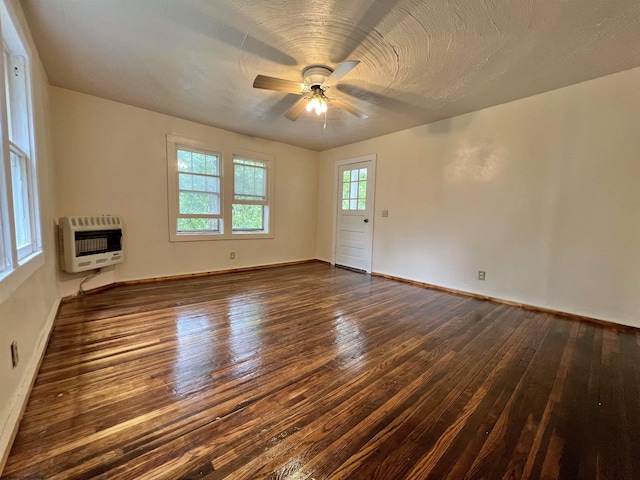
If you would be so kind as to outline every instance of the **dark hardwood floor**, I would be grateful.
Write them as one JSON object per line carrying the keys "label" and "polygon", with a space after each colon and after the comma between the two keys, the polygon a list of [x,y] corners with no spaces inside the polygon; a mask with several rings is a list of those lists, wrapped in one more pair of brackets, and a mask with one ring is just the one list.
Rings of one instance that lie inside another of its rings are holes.
{"label": "dark hardwood floor", "polygon": [[247,272],[120,287],[63,304],[5,471],[5,477],[38,476],[48,479],[394,479],[553,479],[640,479],[640,334],[435,291],[313,263]]}

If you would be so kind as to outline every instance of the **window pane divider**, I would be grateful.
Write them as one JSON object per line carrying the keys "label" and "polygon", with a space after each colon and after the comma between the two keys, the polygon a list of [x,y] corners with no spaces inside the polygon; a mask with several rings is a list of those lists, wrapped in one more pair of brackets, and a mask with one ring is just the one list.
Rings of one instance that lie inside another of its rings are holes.
{"label": "window pane divider", "polygon": [[15,153],[28,159],[29,155],[25,152],[16,144],[13,141],[9,140],[9,147],[11,151],[12,149]]}
{"label": "window pane divider", "polygon": [[192,193],[200,193],[210,195],[219,196],[221,195],[217,192],[213,192],[204,190],[186,189],[179,189],[179,192]]}
{"label": "window pane divider", "polygon": [[234,199],[233,203],[235,204],[254,205],[261,205],[265,206],[269,204],[268,200],[258,201],[260,200],[242,200]]}
{"label": "window pane divider", "polygon": [[223,214],[186,214],[178,213],[176,218],[202,218],[221,219]]}

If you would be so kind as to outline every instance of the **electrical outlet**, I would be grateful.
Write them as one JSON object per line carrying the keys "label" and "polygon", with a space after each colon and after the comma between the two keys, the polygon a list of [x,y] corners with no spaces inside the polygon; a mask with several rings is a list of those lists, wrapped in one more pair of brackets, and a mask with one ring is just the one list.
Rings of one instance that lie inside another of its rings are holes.
{"label": "electrical outlet", "polygon": [[230,252],[230,254],[229,258],[233,260],[234,258],[235,260],[235,252]]}
{"label": "electrical outlet", "polygon": [[19,362],[19,357],[17,341],[14,340],[11,344],[11,349],[12,367],[15,368],[18,366]]}
{"label": "electrical outlet", "polygon": [[382,213],[382,217],[388,217],[389,215],[389,211],[387,210],[382,210],[381,215]]}
{"label": "electrical outlet", "polygon": [[478,271],[478,279],[482,281],[486,280],[485,279],[485,271]]}

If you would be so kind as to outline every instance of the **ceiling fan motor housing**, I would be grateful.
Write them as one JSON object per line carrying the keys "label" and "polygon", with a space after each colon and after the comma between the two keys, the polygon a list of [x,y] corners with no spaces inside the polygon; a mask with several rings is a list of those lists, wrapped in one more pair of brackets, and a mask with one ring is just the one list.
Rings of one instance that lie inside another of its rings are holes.
{"label": "ceiling fan motor housing", "polygon": [[328,77],[333,73],[333,69],[329,67],[322,65],[312,65],[305,68],[302,73],[305,84],[309,85],[311,87],[317,87],[321,86]]}

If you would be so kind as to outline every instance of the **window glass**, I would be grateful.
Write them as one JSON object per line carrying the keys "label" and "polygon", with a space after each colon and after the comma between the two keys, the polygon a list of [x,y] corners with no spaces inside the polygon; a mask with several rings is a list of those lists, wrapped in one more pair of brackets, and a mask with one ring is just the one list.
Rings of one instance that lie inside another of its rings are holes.
{"label": "window glass", "polygon": [[267,215],[268,211],[267,200],[267,188],[268,166],[266,162],[239,158],[234,158],[233,162],[234,170],[234,203],[232,207],[232,230],[238,232],[267,231]]}
{"label": "window glass", "polygon": [[178,192],[178,217],[176,223],[177,233],[220,233],[220,218],[215,218],[221,216],[221,179],[218,174],[220,157],[216,154],[190,150],[181,147],[177,150]]}
{"label": "window glass", "polygon": [[342,210],[366,210],[367,176],[367,168],[360,168],[362,169],[345,170],[343,173],[342,182],[342,202],[341,206]]}
{"label": "window glass", "polygon": [[264,230],[264,206],[260,205],[238,204],[234,204],[232,213],[233,221],[232,226],[233,230],[243,230],[247,231],[256,230]]}
{"label": "window glass", "polygon": [[31,242],[31,231],[29,209],[29,202],[26,159],[22,156],[11,151],[10,156],[14,211],[14,217],[16,233],[16,245],[19,250],[28,246]]}
{"label": "window glass", "polygon": [[216,232],[220,231],[219,219],[207,218],[177,218],[177,230],[180,232],[188,232],[199,233],[205,231],[211,231]]}
{"label": "window glass", "polygon": [[263,203],[266,199],[266,165],[262,162],[258,162],[239,159],[234,159],[234,196],[235,200],[259,201]]}

